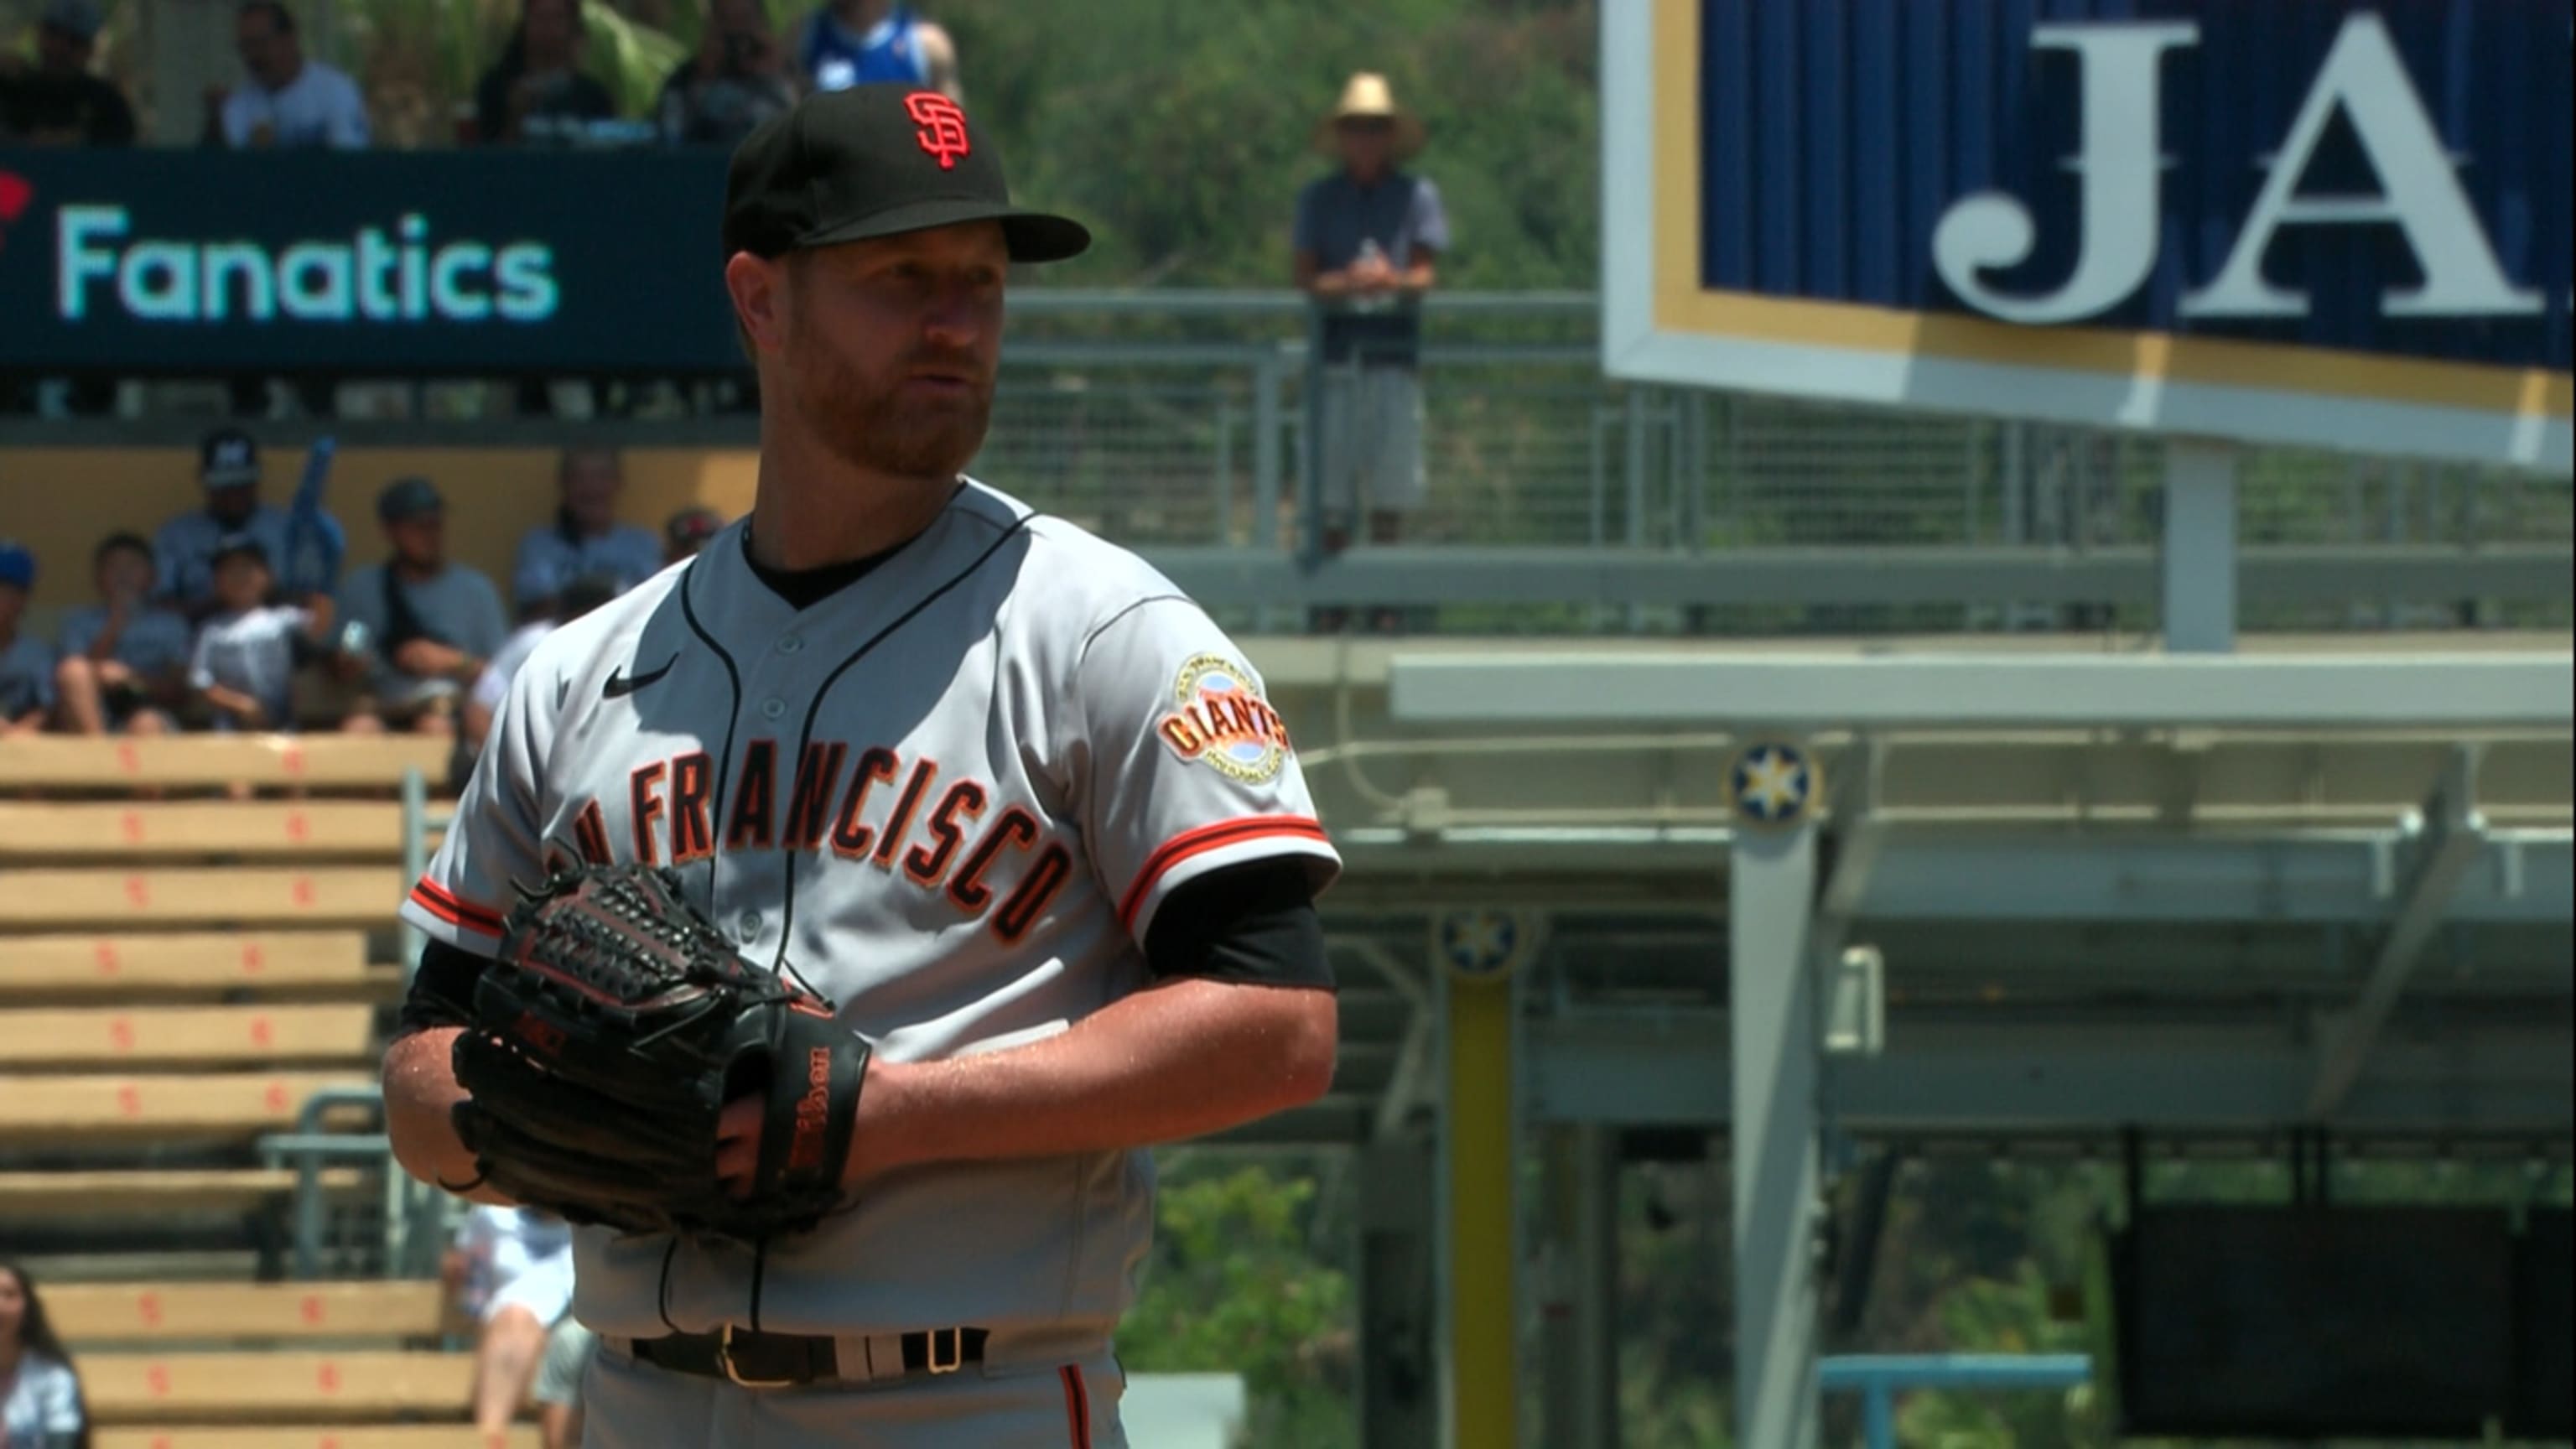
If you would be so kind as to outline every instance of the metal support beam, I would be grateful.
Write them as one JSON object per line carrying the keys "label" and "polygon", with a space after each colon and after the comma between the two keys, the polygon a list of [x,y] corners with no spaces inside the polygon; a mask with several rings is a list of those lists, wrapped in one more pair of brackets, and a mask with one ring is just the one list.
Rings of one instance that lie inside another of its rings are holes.
{"label": "metal support beam", "polygon": [[2330,1038],[2306,1104],[2309,1119],[2329,1118],[2343,1106],[2379,1039],[2390,1012],[2448,910],[2460,878],[2484,851],[2484,830],[2473,796],[2480,753],[2475,745],[2458,746],[2442,780],[2423,808],[2406,823],[2406,880],[2397,910],[2355,1007]]}
{"label": "metal support beam", "polygon": [[2237,449],[2233,444],[2177,439],[2166,443],[2161,599],[2166,647],[2175,653],[2226,653],[2234,648],[2237,619]]}
{"label": "metal support beam", "polygon": [[1436,971],[1438,1004],[1445,1021],[1439,1218],[1445,1229],[1443,1401],[1446,1407],[1443,1442],[1447,1449],[1513,1449],[1517,1442],[1517,1195],[1514,1037],[1518,1017],[1514,977],[1469,979],[1446,970]]}
{"label": "metal support beam", "polygon": [[1730,872],[1730,987],[1736,1361],[1736,1442],[1744,1449],[1816,1449],[1821,1431],[1817,1369],[1819,1294],[1815,1254],[1816,1215],[1822,1192],[1817,1109],[1821,1057],[1810,929],[1816,881],[1816,828],[1811,821],[1785,833],[1742,831],[1735,842]]}

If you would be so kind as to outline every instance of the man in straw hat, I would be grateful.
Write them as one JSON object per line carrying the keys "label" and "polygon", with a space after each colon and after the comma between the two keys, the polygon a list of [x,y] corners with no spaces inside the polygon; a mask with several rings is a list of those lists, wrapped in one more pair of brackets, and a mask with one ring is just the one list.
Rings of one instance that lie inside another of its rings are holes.
{"label": "man in straw hat", "polygon": [[1449,248],[1449,228],[1438,191],[1431,181],[1396,168],[1420,150],[1424,137],[1420,121],[1397,105],[1386,77],[1366,72],[1352,76],[1315,137],[1319,149],[1340,159],[1340,170],[1310,183],[1299,193],[1294,228],[1295,279],[1320,308],[1320,342],[1325,369],[1317,442],[1327,549],[1346,547],[1358,515],[1365,510],[1372,542],[1394,542],[1403,516],[1424,501],[1419,378],[1419,300],[1434,284],[1437,257]]}

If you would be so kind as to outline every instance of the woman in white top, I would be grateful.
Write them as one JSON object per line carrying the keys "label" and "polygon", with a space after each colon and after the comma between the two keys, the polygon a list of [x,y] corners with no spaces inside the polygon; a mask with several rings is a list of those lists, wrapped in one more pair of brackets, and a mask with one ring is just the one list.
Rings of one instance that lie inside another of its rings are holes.
{"label": "woman in white top", "polygon": [[68,1354],[45,1316],[43,1305],[24,1269],[0,1260],[0,1449],[88,1449],[89,1439],[77,1375]]}

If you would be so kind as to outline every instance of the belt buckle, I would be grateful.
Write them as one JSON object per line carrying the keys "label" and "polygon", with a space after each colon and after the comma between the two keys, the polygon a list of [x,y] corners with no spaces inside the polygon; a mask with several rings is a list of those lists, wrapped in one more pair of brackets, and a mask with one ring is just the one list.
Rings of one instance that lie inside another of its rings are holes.
{"label": "belt buckle", "polygon": [[717,1358],[725,1378],[736,1386],[748,1389],[768,1389],[794,1386],[796,1382],[793,1378],[764,1380],[747,1378],[737,1369],[732,1356],[734,1325],[726,1324],[720,1328]]}
{"label": "belt buckle", "polygon": [[[954,1374],[963,1364],[963,1328],[931,1329],[928,1336],[927,1372],[932,1375]],[[944,1359],[942,1355],[943,1336],[946,1340],[948,1351]]]}

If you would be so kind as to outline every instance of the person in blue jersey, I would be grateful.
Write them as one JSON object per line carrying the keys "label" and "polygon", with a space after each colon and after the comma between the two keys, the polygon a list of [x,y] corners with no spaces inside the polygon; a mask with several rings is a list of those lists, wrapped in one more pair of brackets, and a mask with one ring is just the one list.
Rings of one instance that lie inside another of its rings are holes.
{"label": "person in blue jersey", "polygon": [[830,0],[798,26],[793,51],[799,73],[809,92],[834,91],[872,82],[898,82],[936,90],[955,100],[961,97],[955,44],[944,27],[919,17],[912,6],[899,0]]}

